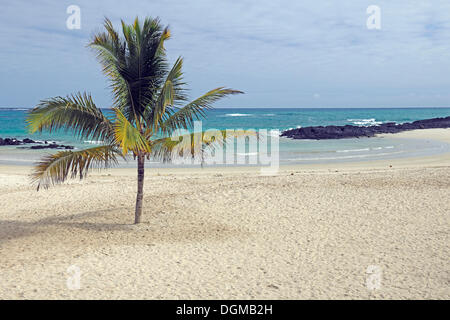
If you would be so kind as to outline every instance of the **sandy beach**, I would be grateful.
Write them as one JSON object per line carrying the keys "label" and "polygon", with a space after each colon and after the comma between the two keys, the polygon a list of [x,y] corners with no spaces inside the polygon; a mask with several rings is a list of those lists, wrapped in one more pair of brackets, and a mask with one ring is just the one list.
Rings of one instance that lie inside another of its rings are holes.
{"label": "sandy beach", "polygon": [[[29,179],[30,166],[0,166],[0,299],[450,299],[449,237],[450,233],[450,159],[449,153],[429,157],[349,163],[281,167],[278,176],[260,176],[258,168],[155,169],[146,171],[143,221],[142,225],[133,225],[134,204],[136,195],[136,169],[114,169],[93,173],[84,181],[75,180],[53,188],[36,192]],[[450,143],[450,129],[431,129],[399,133],[398,137],[442,140]],[[70,290],[67,285],[74,269],[80,271],[80,289]],[[373,270],[377,270],[379,281],[376,288],[367,285],[368,279],[373,279]]]}

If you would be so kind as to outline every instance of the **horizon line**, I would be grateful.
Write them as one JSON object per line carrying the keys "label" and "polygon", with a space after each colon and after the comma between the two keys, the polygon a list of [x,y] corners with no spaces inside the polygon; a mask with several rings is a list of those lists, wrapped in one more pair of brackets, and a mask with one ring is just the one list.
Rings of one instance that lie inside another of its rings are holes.
{"label": "horizon line", "polygon": [[[214,107],[209,110],[226,109],[407,109],[428,108],[441,108],[443,109],[450,108],[450,106],[410,106],[394,107],[391,106],[387,107]],[[0,106],[0,109],[28,110],[31,110],[35,107],[16,107]],[[104,109],[111,110],[111,107],[101,107],[98,109]]]}

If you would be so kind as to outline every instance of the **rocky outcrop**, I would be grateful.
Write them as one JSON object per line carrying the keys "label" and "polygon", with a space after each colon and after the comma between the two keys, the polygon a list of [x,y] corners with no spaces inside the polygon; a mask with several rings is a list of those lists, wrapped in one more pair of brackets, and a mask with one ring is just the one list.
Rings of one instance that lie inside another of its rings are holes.
{"label": "rocky outcrop", "polygon": [[0,146],[5,145],[18,145],[22,144],[22,141],[18,140],[14,138],[6,138],[4,139],[0,138]]}
{"label": "rocky outcrop", "polygon": [[396,124],[392,122],[388,123],[384,123],[379,125],[363,127],[351,125],[339,126],[326,126],[306,127],[289,130],[282,132],[281,136],[296,139],[313,139],[317,140],[326,139],[335,139],[367,137],[372,137],[377,134],[386,133],[397,133],[402,131],[418,129],[441,128],[450,128],[450,116],[445,118],[437,118],[415,121],[411,123]]}
{"label": "rocky outcrop", "polygon": [[28,138],[22,139],[24,140],[19,140],[15,138],[6,138],[4,139],[0,138],[0,146],[16,146],[28,144],[36,144],[29,147],[18,147],[20,148],[41,149],[74,149],[74,147],[69,145],[60,145],[53,142],[51,143],[46,142],[48,141],[42,142],[35,141],[33,140]]}
{"label": "rocky outcrop", "polygon": [[36,142],[28,138],[26,138],[22,140],[22,143],[27,144],[32,143],[36,143]]}
{"label": "rocky outcrop", "polygon": [[[0,146],[11,145],[20,145],[28,143],[36,143],[32,140],[27,138],[23,140],[19,140],[15,138],[6,138],[4,139],[0,138]],[[33,142],[28,142],[28,141],[32,141]]]}
{"label": "rocky outcrop", "polygon": [[65,145],[60,145],[53,143],[49,144],[46,144],[31,146],[30,149],[74,149],[74,147],[73,146]]}

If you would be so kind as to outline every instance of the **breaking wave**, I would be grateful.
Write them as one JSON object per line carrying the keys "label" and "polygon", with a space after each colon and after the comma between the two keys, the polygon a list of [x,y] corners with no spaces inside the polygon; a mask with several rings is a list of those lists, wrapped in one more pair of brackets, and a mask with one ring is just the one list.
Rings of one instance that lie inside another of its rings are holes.
{"label": "breaking wave", "polygon": [[347,119],[347,121],[348,121],[355,125],[360,126],[374,126],[382,124],[384,122],[378,121],[377,122],[375,118],[371,118],[369,119]]}
{"label": "breaking wave", "polygon": [[248,116],[252,116],[252,114],[248,114],[236,113],[230,113],[232,114],[227,114],[224,116],[231,117],[241,117]]}

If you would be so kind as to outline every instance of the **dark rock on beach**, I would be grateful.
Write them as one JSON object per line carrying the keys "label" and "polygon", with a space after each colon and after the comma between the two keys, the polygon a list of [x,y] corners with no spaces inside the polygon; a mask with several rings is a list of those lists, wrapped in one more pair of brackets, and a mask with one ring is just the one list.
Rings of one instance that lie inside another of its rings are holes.
{"label": "dark rock on beach", "polygon": [[36,143],[36,142],[28,138],[26,138],[21,141],[25,144],[32,143]]}
{"label": "dark rock on beach", "polygon": [[48,144],[40,145],[31,146],[30,149],[74,149],[74,147],[72,146],[64,145],[60,145],[53,143],[52,144]]}
{"label": "dark rock on beach", "polygon": [[21,143],[21,141],[14,138],[9,138],[1,139],[0,137],[0,145],[20,145]]}
{"label": "dark rock on beach", "polygon": [[377,134],[388,133],[397,133],[402,131],[419,129],[440,128],[450,128],[450,116],[443,118],[436,118],[416,121],[409,123],[397,124],[393,122],[385,123],[378,125],[362,127],[353,125],[337,126],[326,126],[306,127],[289,130],[282,132],[281,136],[296,139],[313,139],[317,140],[326,139],[334,139],[368,137],[372,137]]}
{"label": "dark rock on beach", "polygon": [[35,141],[31,139],[27,138],[23,139],[24,140],[19,140],[15,138],[6,138],[4,139],[0,138],[0,146],[22,145],[27,144],[35,144],[35,145],[28,147],[20,147],[18,148],[40,149],[74,149],[74,147],[73,146],[65,145],[61,145],[54,143],[55,142],[49,144],[46,140],[44,144],[41,142]]}
{"label": "dark rock on beach", "polygon": [[4,139],[0,138],[0,146],[9,145],[19,145],[31,143],[38,143],[30,139],[26,138],[23,140],[19,140],[15,138],[6,138]]}

